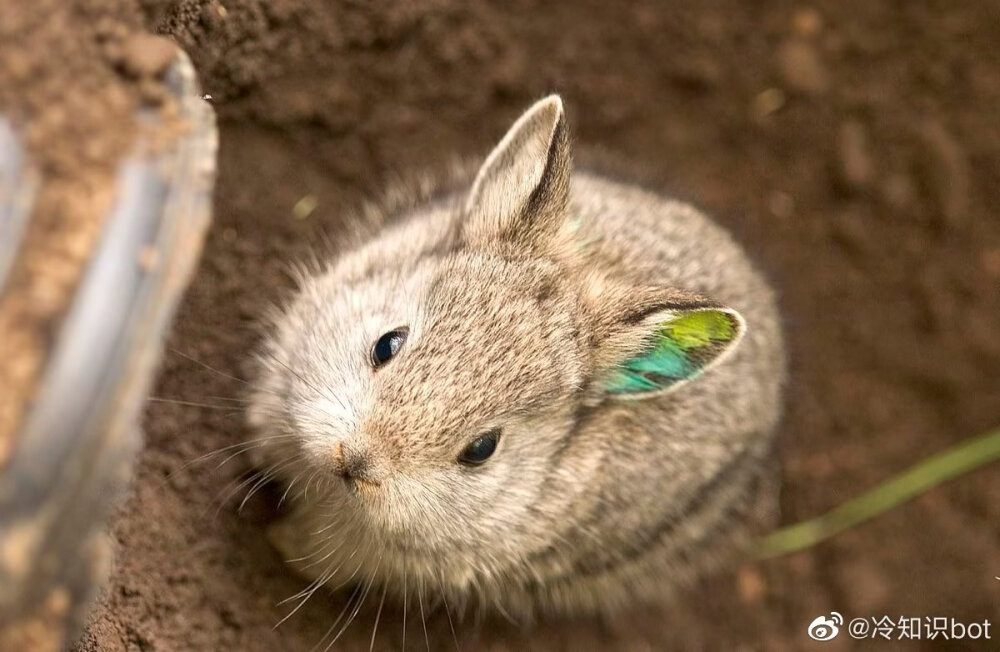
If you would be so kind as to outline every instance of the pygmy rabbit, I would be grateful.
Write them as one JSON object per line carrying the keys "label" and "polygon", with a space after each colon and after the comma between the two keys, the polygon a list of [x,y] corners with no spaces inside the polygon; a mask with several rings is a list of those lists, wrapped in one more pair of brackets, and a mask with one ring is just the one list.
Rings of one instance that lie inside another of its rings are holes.
{"label": "pygmy rabbit", "polygon": [[582,171],[571,174],[569,131],[561,99],[554,95],[532,105],[488,156],[467,191],[403,207],[397,221],[312,274],[304,274],[294,298],[276,314],[249,409],[262,465],[288,485],[291,513],[271,528],[272,542],[303,573],[332,588],[353,583],[460,609],[469,604],[527,617],[540,613],[609,613],[635,603],[657,601],[737,551],[761,516],[774,508],[770,462],[784,376],[784,353],[774,295],[730,235],[690,206]]}

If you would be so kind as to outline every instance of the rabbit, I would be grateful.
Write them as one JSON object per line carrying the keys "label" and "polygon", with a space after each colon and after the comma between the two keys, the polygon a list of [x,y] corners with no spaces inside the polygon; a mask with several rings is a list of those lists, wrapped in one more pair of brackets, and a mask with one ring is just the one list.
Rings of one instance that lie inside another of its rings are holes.
{"label": "rabbit", "polygon": [[785,355],[775,294],[730,235],[694,208],[631,185],[573,168],[564,102],[556,94],[536,102],[517,120],[463,189],[403,206],[393,224],[299,279],[295,293],[276,315],[263,345],[248,411],[258,463],[286,483],[290,512],[270,526],[269,537],[280,553],[316,586],[355,586],[464,611],[469,605],[528,620],[547,615],[608,615],[636,605],[659,603],[743,550],[756,527],[774,516],[777,491],[772,459],[785,375]]}

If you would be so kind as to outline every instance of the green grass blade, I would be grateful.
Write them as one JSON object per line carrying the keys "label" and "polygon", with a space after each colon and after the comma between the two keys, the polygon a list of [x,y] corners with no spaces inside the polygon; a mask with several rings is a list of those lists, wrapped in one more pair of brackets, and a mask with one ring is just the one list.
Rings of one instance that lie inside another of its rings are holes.
{"label": "green grass blade", "polygon": [[806,549],[836,534],[881,514],[945,482],[1000,458],[1000,428],[947,450],[922,462],[871,490],[816,518],[783,528],[759,539],[755,546],[755,555],[762,559],[773,558]]}

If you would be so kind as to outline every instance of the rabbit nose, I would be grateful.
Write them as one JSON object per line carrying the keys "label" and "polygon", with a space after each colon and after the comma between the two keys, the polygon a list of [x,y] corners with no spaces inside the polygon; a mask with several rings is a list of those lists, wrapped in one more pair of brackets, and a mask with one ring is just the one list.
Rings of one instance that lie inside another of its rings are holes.
{"label": "rabbit nose", "polygon": [[365,480],[371,482],[370,472],[371,470],[371,464],[368,456],[356,448],[341,442],[338,446],[337,458],[338,462],[337,468],[338,474],[346,480]]}

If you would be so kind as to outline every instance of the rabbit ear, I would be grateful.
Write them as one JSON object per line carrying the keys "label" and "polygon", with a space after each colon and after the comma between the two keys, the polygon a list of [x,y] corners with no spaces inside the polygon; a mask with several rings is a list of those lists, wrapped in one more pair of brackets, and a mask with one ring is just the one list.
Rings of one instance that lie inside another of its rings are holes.
{"label": "rabbit ear", "polygon": [[642,322],[641,328],[647,333],[639,339],[640,345],[608,372],[600,385],[604,393],[613,397],[631,399],[643,398],[675,388],[685,382],[693,379],[721,360],[737,345],[745,330],[744,320],[738,312],[727,308],[695,308],[682,310],[667,310],[653,314]]}
{"label": "rabbit ear", "polygon": [[606,278],[592,277],[585,298],[585,316],[591,330],[593,374],[587,400],[599,402],[606,398],[642,399],[671,390],[693,379],[725,358],[738,344],[746,329],[743,317],[736,311],[704,297],[675,289],[621,284]]}
{"label": "rabbit ear", "polygon": [[556,234],[562,225],[569,192],[570,160],[568,133],[563,105],[559,96],[552,95],[534,104],[520,117],[490,154],[478,172],[465,205],[467,218],[463,226],[463,236],[470,244],[487,244],[500,240],[531,248],[537,247]]}

